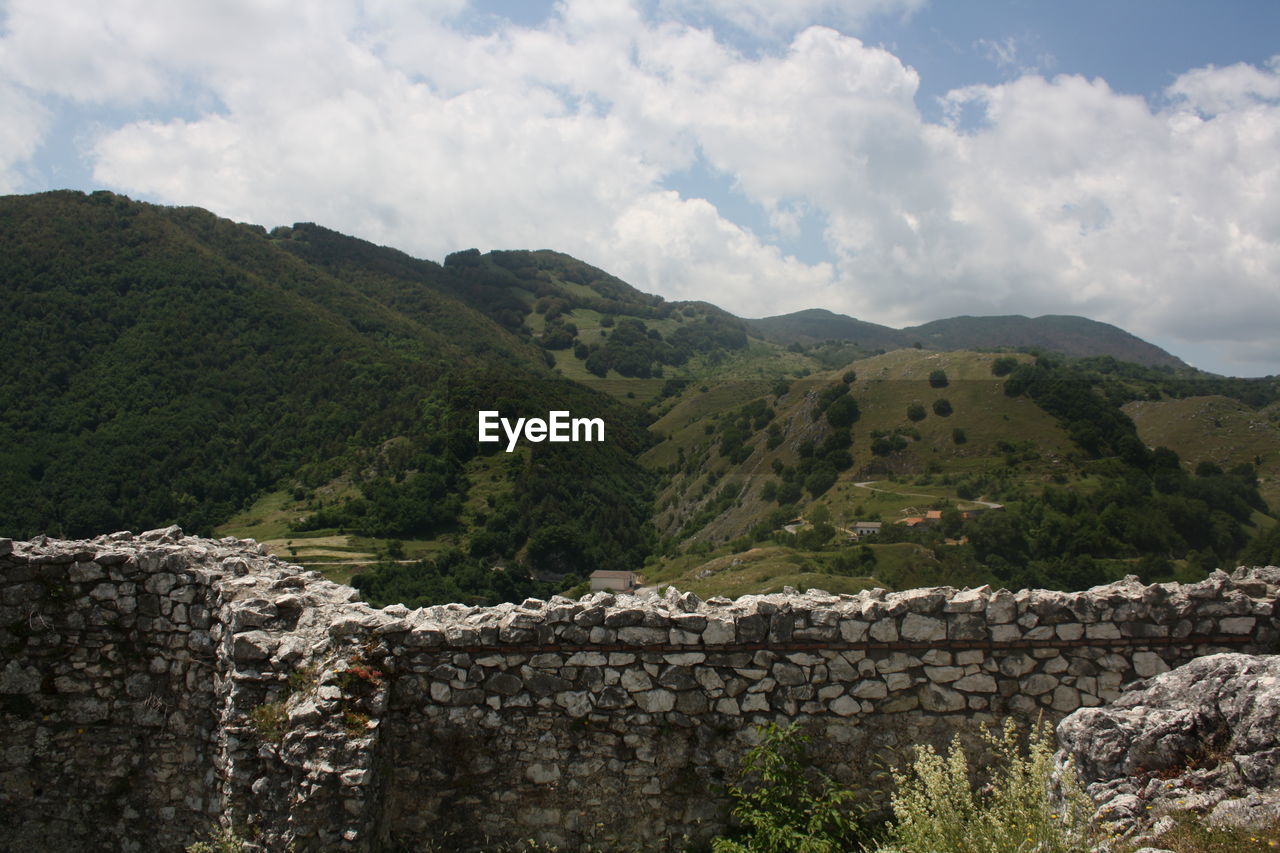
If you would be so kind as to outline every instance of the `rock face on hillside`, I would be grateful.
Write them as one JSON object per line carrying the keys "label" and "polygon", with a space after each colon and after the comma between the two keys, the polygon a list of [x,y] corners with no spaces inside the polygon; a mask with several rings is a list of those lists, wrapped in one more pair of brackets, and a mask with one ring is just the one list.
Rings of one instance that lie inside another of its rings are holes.
{"label": "rock face on hillside", "polygon": [[1066,718],[1058,726],[1060,766],[1069,756],[1098,809],[1097,818],[1109,831],[1137,842],[1158,844],[1158,837],[1173,825],[1171,813],[1190,812],[1212,823],[1257,827],[1280,820],[1280,657],[1225,653],[1200,658],[1174,670],[1134,684],[1108,707],[1080,709]]}

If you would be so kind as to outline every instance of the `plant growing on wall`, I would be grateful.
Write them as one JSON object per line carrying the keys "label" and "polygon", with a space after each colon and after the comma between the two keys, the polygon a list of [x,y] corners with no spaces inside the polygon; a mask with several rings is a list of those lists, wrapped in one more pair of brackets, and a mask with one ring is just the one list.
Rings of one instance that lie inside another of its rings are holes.
{"label": "plant growing on wall", "polygon": [[1092,804],[1071,772],[1063,773],[1056,790],[1051,786],[1054,748],[1053,728],[1046,723],[1034,727],[1029,734],[1025,754],[1020,748],[1020,736],[1015,724],[1010,719],[999,734],[985,732],[985,739],[993,757],[990,785],[978,791],[972,786],[968,762],[957,735],[944,758],[928,745],[920,746],[911,768],[893,772],[897,789],[891,798],[894,820],[888,828],[887,846],[879,847],[877,853],[926,850],[935,853],[999,853],[1018,850],[1064,853],[1091,848],[1087,840]]}
{"label": "plant growing on wall", "polygon": [[757,728],[761,740],[743,756],[738,784],[730,785],[729,792],[736,803],[731,813],[742,825],[735,838],[720,837],[713,841],[713,853],[839,853],[856,848],[859,815],[853,804],[854,792],[839,788],[829,777],[812,769],[806,758],[807,735],[795,724],[783,727],[772,723]]}

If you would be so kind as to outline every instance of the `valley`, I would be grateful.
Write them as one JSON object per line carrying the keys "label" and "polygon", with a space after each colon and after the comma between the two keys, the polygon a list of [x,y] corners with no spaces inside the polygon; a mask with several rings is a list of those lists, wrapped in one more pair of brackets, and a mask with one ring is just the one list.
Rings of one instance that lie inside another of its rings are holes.
{"label": "valley", "polygon": [[[196,208],[158,208],[108,193],[50,193],[0,199],[0,219],[13,239],[1,258],[13,321],[0,330],[9,359],[0,390],[0,522],[9,536],[76,535],[178,522],[193,532],[255,538],[286,559],[357,586],[372,603],[485,603],[583,591],[594,569],[639,570],[645,582],[719,596],[815,587],[835,591],[941,583],[1075,588],[1124,576],[1192,581],[1246,559],[1276,562],[1275,510],[1280,496],[1280,381],[1205,375],[1122,330],[1082,318],[951,318],[900,331],[820,311],[746,321],[705,302],[666,302],[574,258],[552,251],[459,251],[435,264],[304,222],[272,229],[224,221]],[[561,409],[606,423],[606,441],[593,444],[477,443],[476,412],[531,419]]]}

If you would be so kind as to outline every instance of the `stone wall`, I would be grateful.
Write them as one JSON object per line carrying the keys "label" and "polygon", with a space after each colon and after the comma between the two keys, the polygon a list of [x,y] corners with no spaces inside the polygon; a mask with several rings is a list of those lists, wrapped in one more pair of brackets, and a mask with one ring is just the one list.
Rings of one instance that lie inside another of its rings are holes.
{"label": "stone wall", "polygon": [[1240,570],[1191,585],[1142,585],[1132,579],[1081,593],[936,589],[837,595],[814,593],[702,600],[690,594],[637,597],[606,594],[493,607],[369,608],[345,588],[270,556],[251,541],[194,539],[170,529],[80,542],[0,540],[0,751],[0,810],[20,816],[18,832],[0,840],[1,849],[180,849],[222,821],[271,849],[315,850],[466,849],[531,837],[567,849],[616,846],[673,851],[722,829],[728,808],[721,794],[760,723],[801,721],[813,738],[813,755],[828,773],[853,785],[880,759],[897,759],[915,742],[940,744],[1007,716],[1052,718],[1115,698],[1122,685],[1217,651],[1274,652],[1280,568]]}

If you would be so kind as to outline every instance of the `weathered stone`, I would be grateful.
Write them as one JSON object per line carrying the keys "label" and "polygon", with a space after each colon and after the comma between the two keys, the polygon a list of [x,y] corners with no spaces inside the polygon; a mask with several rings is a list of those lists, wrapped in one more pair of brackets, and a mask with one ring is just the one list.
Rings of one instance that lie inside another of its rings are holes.
{"label": "weathered stone", "polygon": [[946,666],[925,666],[924,671],[927,678],[932,681],[938,683],[948,683],[953,682],[965,675],[962,667]]}
{"label": "weathered stone", "polygon": [[981,693],[995,693],[997,689],[996,681],[991,675],[984,673],[979,673],[966,676],[954,682],[951,686],[958,691]]}
{"label": "weathered stone", "polygon": [[871,639],[881,642],[896,642],[899,638],[896,621],[891,619],[887,619],[882,621],[878,621],[871,624],[869,632]]}
{"label": "weathered stone", "polygon": [[659,684],[669,689],[678,691],[691,690],[699,686],[691,667],[681,666],[671,666],[662,672],[658,679]]}
{"label": "weathered stone", "polygon": [[800,667],[790,663],[782,662],[774,663],[772,670],[771,670],[773,678],[780,684],[787,686],[793,686],[806,683],[806,678],[804,672]]}
{"label": "weathered stone", "polygon": [[1023,693],[1030,696],[1038,696],[1042,694],[1047,693],[1057,687],[1059,683],[1058,679],[1046,674],[1035,674],[1023,679],[1020,683],[1020,688]]}
{"label": "weathered stone", "polygon": [[850,695],[860,699],[873,700],[886,698],[889,692],[886,685],[883,681],[870,679],[861,681],[853,685],[849,690]]}
{"label": "weathered stone", "polygon": [[942,620],[912,612],[904,616],[900,629],[900,635],[903,640],[919,642],[931,642],[944,639],[947,635],[947,623]]}
{"label": "weathered stone", "polygon": [[929,682],[924,685],[919,692],[918,696],[921,707],[928,711],[939,712],[949,712],[958,711],[966,707],[964,696],[958,692],[949,688]]}
{"label": "weathered stone", "polygon": [[1152,652],[1140,651],[1133,654],[1133,667],[1136,674],[1141,678],[1147,678],[1169,670],[1170,668],[1161,656]]}
{"label": "weathered stone", "polygon": [[921,664],[917,658],[902,652],[892,652],[876,663],[876,670],[881,673],[900,672]]}
{"label": "weathered stone", "polygon": [[279,638],[265,631],[250,631],[234,635],[233,641],[233,654],[236,660],[247,662],[265,660],[271,656],[279,642]]}

